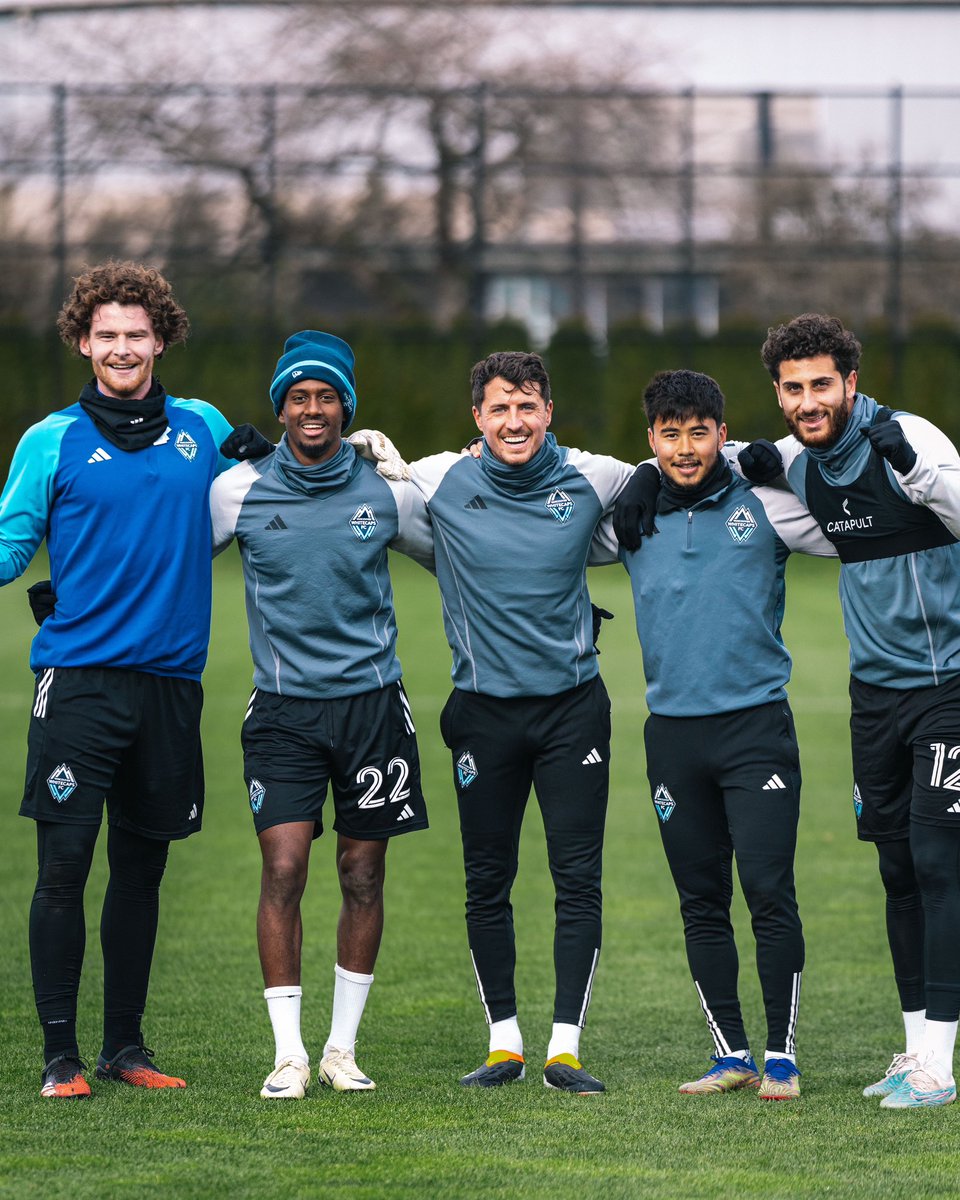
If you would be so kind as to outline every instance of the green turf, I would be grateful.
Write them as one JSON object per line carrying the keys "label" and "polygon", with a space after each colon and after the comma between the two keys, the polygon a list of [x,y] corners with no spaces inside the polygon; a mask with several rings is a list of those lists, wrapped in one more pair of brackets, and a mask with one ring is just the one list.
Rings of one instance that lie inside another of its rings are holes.
{"label": "green turf", "polygon": [[[397,839],[389,854],[386,932],[357,1056],[379,1085],[375,1093],[343,1097],[314,1089],[303,1103],[267,1104],[257,1095],[273,1056],[253,937],[259,861],[243,784],[238,737],[250,676],[238,565],[233,551],[216,564],[216,609],[204,715],[208,792],[203,834],[173,848],[162,897],[160,934],[145,1029],[163,1067],[188,1077],[188,1090],[153,1094],[97,1083],[90,1103],[57,1103],[38,1099],[40,1052],[25,943],[34,858],[33,825],[17,816],[31,680],[25,660],[30,624],[22,581],[0,592],[4,797],[0,819],[0,937],[7,948],[0,962],[0,1196],[205,1196],[506,1197],[938,1197],[959,1195],[958,1108],[890,1114],[858,1095],[901,1046],[898,1008],[886,949],[874,850],[854,837],[846,721],[846,667],[833,564],[801,560],[791,564],[787,638],[797,659],[793,692],[805,777],[797,883],[809,947],[799,1036],[804,1098],[797,1104],[762,1104],[753,1093],[713,1098],[679,1097],[676,1084],[706,1067],[710,1045],[685,963],[676,898],[665,867],[642,762],[643,686],[625,576],[618,567],[593,573],[592,592],[617,618],[604,626],[600,664],[614,703],[614,758],[605,870],[605,944],[582,1054],[610,1090],[583,1101],[543,1089],[537,1069],[546,1047],[552,1002],[552,895],[536,806],[528,811],[515,897],[520,1013],[531,1068],[527,1082],[489,1093],[461,1090],[456,1079],[485,1057],[485,1030],[465,946],[462,871],[449,763],[436,729],[450,668],[434,582],[404,559],[394,565],[406,681],[418,723],[432,829]],[[330,839],[317,843],[305,906],[304,1035],[316,1055],[328,1026],[338,900]],[[88,956],[81,995],[81,1043],[90,1058],[99,1049],[100,973],[97,922],[104,870],[100,856],[88,892]],[[762,1048],[762,1020],[748,920],[737,898],[744,1010],[756,1048]],[[725,650],[691,628],[705,658]]]}

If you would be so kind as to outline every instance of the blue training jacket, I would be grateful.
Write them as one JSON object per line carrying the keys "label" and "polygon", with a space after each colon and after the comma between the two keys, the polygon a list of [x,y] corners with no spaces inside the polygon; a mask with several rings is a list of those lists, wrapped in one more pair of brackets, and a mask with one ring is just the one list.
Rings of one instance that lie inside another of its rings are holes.
{"label": "blue training jacket", "polygon": [[56,608],[34,637],[30,660],[32,669],[94,666],[131,669],[164,676],[199,679],[206,661],[211,609],[211,539],[208,496],[213,477],[231,464],[217,449],[232,427],[214,407],[199,400],[166,397],[167,431],[151,447],[125,452],[106,440],[79,404],[52,414],[26,431],[16,450],[0,501],[0,585],[19,578],[46,537]]}

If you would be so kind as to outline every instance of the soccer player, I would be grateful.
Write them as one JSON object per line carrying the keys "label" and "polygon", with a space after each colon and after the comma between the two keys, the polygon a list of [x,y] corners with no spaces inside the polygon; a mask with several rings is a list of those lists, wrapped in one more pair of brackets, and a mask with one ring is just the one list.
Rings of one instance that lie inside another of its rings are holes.
{"label": "soccer player", "polygon": [[[792,715],[785,695],[792,662],[779,634],[785,601],[784,569],[790,551],[830,555],[833,549],[790,491],[754,487],[732,472],[722,452],[726,439],[723,393],[712,377],[681,369],[655,374],[644,394],[649,440],[662,476],[656,507],[657,537],[628,540],[637,549],[620,551],[632,584],[650,711],[644,732],[648,776],[665,852],[679,894],[688,962],[716,1052],[705,1075],[680,1087],[683,1094],[714,1094],[755,1086],[763,1100],[788,1100],[800,1096],[795,1036],[805,950],[793,874],[800,795],[800,764]],[[730,918],[734,857],[754,932],[768,1030],[762,1076],[750,1051],[738,997],[738,955]],[[610,522],[604,521],[600,535],[609,553],[617,553]],[[638,469],[656,480],[657,468],[648,463]]]}
{"label": "soccer player", "polygon": [[886,922],[905,1029],[905,1052],[895,1055],[884,1078],[864,1089],[887,1109],[942,1105],[955,1100],[953,1057],[960,1003],[960,773],[954,767],[960,747],[960,458],[945,434],[918,416],[885,408],[856,390],[862,345],[837,319],[819,314],[805,314],[770,331],[761,351],[791,436],[778,442],[790,485],[836,547],[841,560],[840,599],[850,650],[851,738],[858,837],[876,843],[886,899]]}
{"label": "soccer player", "polygon": [[46,537],[52,576],[51,612],[33,641],[30,662],[37,679],[28,739],[26,782],[20,813],[37,821],[38,877],[30,912],[29,935],[34,990],[44,1041],[43,1097],[88,1097],[90,1093],[77,1043],[76,1008],[85,941],[83,894],[107,799],[109,877],[99,926],[104,962],[103,1042],[95,1076],[149,1088],[184,1087],[184,1081],[154,1067],[141,1030],[158,919],[158,896],[170,842],[199,831],[203,805],[203,774],[199,729],[211,602],[209,488],[215,473],[229,465],[217,450],[231,426],[210,404],[168,396],[152,371],[167,347],[185,341],[189,324],[167,281],[157,271],[132,263],[108,263],[80,274],[57,319],[61,338],[91,363],[93,376],[74,405],[50,415],[26,432],[15,452],[0,503],[0,584],[20,576]]}
{"label": "soccer player", "polygon": [[460,1080],[466,1086],[495,1087],[524,1078],[525,1060],[514,985],[515,949],[511,889],[517,871],[520,830],[532,783],[541,810],[556,898],[554,1019],[543,1076],[546,1086],[577,1094],[601,1093],[605,1086],[583,1068],[578,1051],[601,946],[601,861],[609,776],[610,703],[598,670],[586,569],[596,526],[634,470],[612,458],[558,446],[549,429],[553,411],[549,376],[539,355],[502,351],[475,364],[471,374],[473,416],[483,438],[478,456],[443,453],[410,464],[410,477],[423,492],[433,525],[444,625],[453,656],[453,690],[441,715],[441,733],[452,754],[465,864],[469,948],[489,1032],[489,1053],[483,1065]]}
{"label": "soccer player", "polygon": [[357,410],[353,352],[344,340],[309,329],[289,337],[271,382],[270,396],[284,434],[266,456],[245,462],[218,478],[210,494],[216,551],[237,539],[243,566],[255,686],[242,727],[245,775],[263,862],[257,933],[267,1004],[275,1038],[275,1064],[260,1093],[267,1099],[301,1099],[310,1081],[309,1055],[300,1034],[302,909],[312,841],[322,833],[322,809],[329,781],[334,794],[337,871],[343,899],[339,919],[332,1023],[318,1071],[320,1081],[338,1091],[368,1091],[376,1085],[356,1065],[354,1047],[382,935],[385,859],[390,837],[427,827],[414,725],[402,685],[387,551],[395,548],[433,569],[432,536],[423,499],[411,483],[384,481],[342,436]]}

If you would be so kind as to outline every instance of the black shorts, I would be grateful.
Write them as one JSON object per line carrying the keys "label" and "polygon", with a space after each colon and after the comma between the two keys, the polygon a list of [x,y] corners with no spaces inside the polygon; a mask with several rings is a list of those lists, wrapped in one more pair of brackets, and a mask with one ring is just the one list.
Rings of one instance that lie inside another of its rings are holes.
{"label": "black shorts", "polygon": [[325,700],[281,696],[254,690],[240,734],[244,753],[244,772],[257,834],[277,824],[314,820],[316,838],[323,832],[322,813],[328,782],[332,782],[335,807],[334,830],[356,840],[376,840],[427,827],[416,735],[407,697],[399,681],[384,688],[352,696]]}
{"label": "black shorts", "polygon": [[29,731],[25,792],[19,813],[32,819],[62,823],[100,824],[105,798],[109,823],[153,839],[184,839],[201,828],[204,782],[200,729],[203,694],[200,682],[114,668],[56,668],[39,671]]}
{"label": "black shorts", "polygon": [[850,677],[851,735],[854,782],[854,806],[860,840],[879,842],[909,838],[910,820],[933,826],[960,827],[960,675],[934,687],[901,690],[877,686]]}

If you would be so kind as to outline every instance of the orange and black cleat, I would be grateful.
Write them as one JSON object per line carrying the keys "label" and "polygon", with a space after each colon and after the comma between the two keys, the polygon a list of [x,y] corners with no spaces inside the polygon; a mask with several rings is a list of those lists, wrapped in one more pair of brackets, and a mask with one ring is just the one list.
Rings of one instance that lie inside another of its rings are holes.
{"label": "orange and black cleat", "polygon": [[145,1047],[142,1041],[138,1044],[124,1047],[108,1061],[102,1054],[98,1058],[95,1074],[97,1079],[122,1082],[137,1087],[156,1089],[161,1088],[184,1088],[188,1085],[183,1079],[166,1075],[159,1071],[150,1060],[154,1056],[154,1051]]}
{"label": "orange and black cleat", "polygon": [[62,1054],[47,1063],[42,1073],[41,1098],[66,1098],[77,1099],[88,1098],[91,1094],[91,1089],[83,1073],[87,1066],[79,1057]]}

